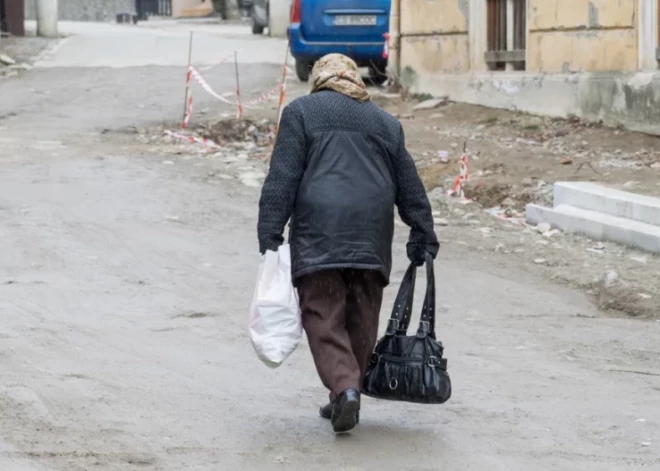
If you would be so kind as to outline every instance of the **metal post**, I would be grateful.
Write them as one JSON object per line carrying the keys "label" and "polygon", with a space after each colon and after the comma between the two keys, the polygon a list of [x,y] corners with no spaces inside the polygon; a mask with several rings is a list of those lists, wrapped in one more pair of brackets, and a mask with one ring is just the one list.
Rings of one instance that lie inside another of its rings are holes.
{"label": "metal post", "polygon": [[236,80],[236,88],[237,110],[237,119],[241,119],[243,111],[241,102],[240,93],[240,88],[239,71],[238,66],[237,51],[234,51],[235,74]]}
{"label": "metal post", "polygon": [[183,116],[185,120],[188,105],[189,89],[190,85],[189,84],[188,75],[190,72],[191,61],[192,57],[193,35],[193,31],[190,31],[189,45],[188,58],[186,73],[187,80],[184,99]]}

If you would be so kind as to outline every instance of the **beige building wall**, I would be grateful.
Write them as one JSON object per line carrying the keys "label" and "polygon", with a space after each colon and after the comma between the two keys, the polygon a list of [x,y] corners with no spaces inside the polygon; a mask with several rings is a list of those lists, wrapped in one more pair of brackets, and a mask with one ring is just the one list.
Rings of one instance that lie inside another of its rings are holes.
{"label": "beige building wall", "polygon": [[[400,0],[393,0],[391,21],[392,29],[392,44],[396,44],[399,21],[399,4],[401,9],[400,16],[400,39],[401,69],[410,68],[418,74],[439,73],[463,73],[469,71],[470,65],[468,30],[469,9],[467,0]],[[395,45],[392,52],[391,60],[395,60],[398,52]]]}
{"label": "beige building wall", "polygon": [[612,71],[633,71],[638,69],[638,2],[634,0],[528,0],[528,18],[527,71],[552,73]]}
{"label": "beige building wall", "polygon": [[172,16],[176,18],[187,17],[202,17],[210,15],[213,11],[213,7],[212,0],[172,0]]}
{"label": "beige building wall", "polygon": [[[526,71],[549,73],[595,72],[604,71],[633,71],[639,68],[639,0],[528,0],[527,21],[528,30]],[[417,74],[434,73],[485,72],[488,68],[484,59],[486,22],[486,0],[392,0],[390,61],[402,70],[410,66]],[[469,27],[470,19],[475,23],[471,32]],[[477,40],[480,44],[471,44],[471,38]],[[397,63],[400,53],[401,61]]]}

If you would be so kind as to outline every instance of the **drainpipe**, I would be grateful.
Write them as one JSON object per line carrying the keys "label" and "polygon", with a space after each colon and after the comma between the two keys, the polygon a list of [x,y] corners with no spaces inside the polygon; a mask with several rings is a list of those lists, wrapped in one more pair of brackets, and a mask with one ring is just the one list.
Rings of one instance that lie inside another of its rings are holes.
{"label": "drainpipe", "polygon": [[402,24],[401,20],[402,12],[401,8],[402,4],[402,0],[396,0],[398,5],[397,28],[397,56],[396,71],[397,77],[401,78],[401,53],[402,37],[401,24]]}
{"label": "drainpipe", "polygon": [[39,36],[50,37],[58,37],[58,0],[37,0],[36,4],[37,28],[37,33]]}

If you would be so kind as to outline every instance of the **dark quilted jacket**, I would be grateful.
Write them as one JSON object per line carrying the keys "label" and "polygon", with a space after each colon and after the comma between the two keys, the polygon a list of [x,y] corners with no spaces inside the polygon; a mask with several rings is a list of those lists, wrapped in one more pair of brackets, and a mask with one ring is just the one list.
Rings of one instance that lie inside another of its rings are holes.
{"label": "dark quilted jacket", "polygon": [[394,208],[395,204],[403,221],[411,227],[408,252],[410,259],[423,261],[426,250],[437,255],[438,243],[434,230],[430,204],[412,158],[406,150],[403,129],[396,119],[371,102],[362,103],[333,91],[323,91],[294,100],[284,110],[269,170],[261,195],[258,228],[260,251],[275,250],[284,242],[283,234],[287,221],[291,219],[289,235],[292,257],[292,270],[294,279],[320,270],[334,268],[352,268],[378,270],[389,282],[392,260],[391,249],[394,227]]}

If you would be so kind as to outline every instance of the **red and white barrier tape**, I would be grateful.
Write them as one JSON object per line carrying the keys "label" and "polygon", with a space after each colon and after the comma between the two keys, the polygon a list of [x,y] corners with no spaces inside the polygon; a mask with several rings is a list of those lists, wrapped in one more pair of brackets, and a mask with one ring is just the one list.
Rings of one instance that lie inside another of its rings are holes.
{"label": "red and white barrier tape", "polygon": [[236,103],[227,99],[213,90],[213,89],[200,74],[195,68],[191,66],[190,68],[192,77],[194,78],[205,91],[215,98],[225,103],[233,105]]}
{"label": "red and white barrier tape", "polygon": [[232,53],[228,55],[222,59],[218,62],[212,65],[204,67],[200,67],[199,70],[205,72],[212,69],[217,66],[221,65],[228,61],[231,57],[232,58],[234,53],[232,51]]}
{"label": "red and white barrier tape", "polygon": [[201,144],[213,148],[221,148],[221,146],[216,143],[211,139],[199,137],[194,135],[190,135],[182,134],[167,130],[163,132],[168,136],[169,136],[175,139],[180,140],[188,141],[188,142]]}
{"label": "red and white barrier tape", "polygon": [[[191,118],[193,109],[193,103],[191,85],[192,78],[210,95],[223,103],[237,107],[237,119],[241,118],[246,107],[248,108],[276,97],[278,91],[280,96],[278,123],[280,118],[286,94],[285,85],[287,77],[293,71],[284,63],[283,70],[282,82],[254,99],[246,102],[241,102],[240,85],[237,78],[237,85],[234,93],[235,97],[235,102],[225,97],[233,93],[220,94],[213,89],[196,68],[191,65],[188,66],[186,78],[186,109],[182,125],[183,129],[187,128]],[[202,70],[209,70],[214,67],[228,61],[231,56],[230,54],[217,64],[208,67]],[[233,52],[234,59],[236,60],[236,56]]]}
{"label": "red and white barrier tape", "polygon": [[[198,71],[191,66],[191,75],[205,91],[215,98],[227,104],[234,105],[239,105],[239,101],[232,101],[226,98],[215,91],[201,75]],[[275,87],[268,91],[263,93],[257,98],[246,102],[240,103],[242,107],[254,105],[268,100],[274,98],[275,94],[280,90],[282,84],[277,84]],[[235,92],[238,96],[240,93],[240,89]]]}
{"label": "red and white barrier tape", "polygon": [[389,40],[390,36],[389,33],[384,33],[383,36],[385,40],[382,54],[382,58],[384,59],[388,59],[389,55]]}
{"label": "red and white barrier tape", "polygon": [[276,97],[277,92],[279,92],[282,84],[278,84],[272,89],[264,93],[257,98],[243,103],[243,107],[247,107],[263,102],[270,100]]}
{"label": "red and white barrier tape", "polygon": [[467,182],[469,178],[469,161],[466,153],[463,153],[460,160],[461,164],[459,176],[455,179],[452,188],[446,193],[450,196],[457,196],[464,199],[464,186]]}

